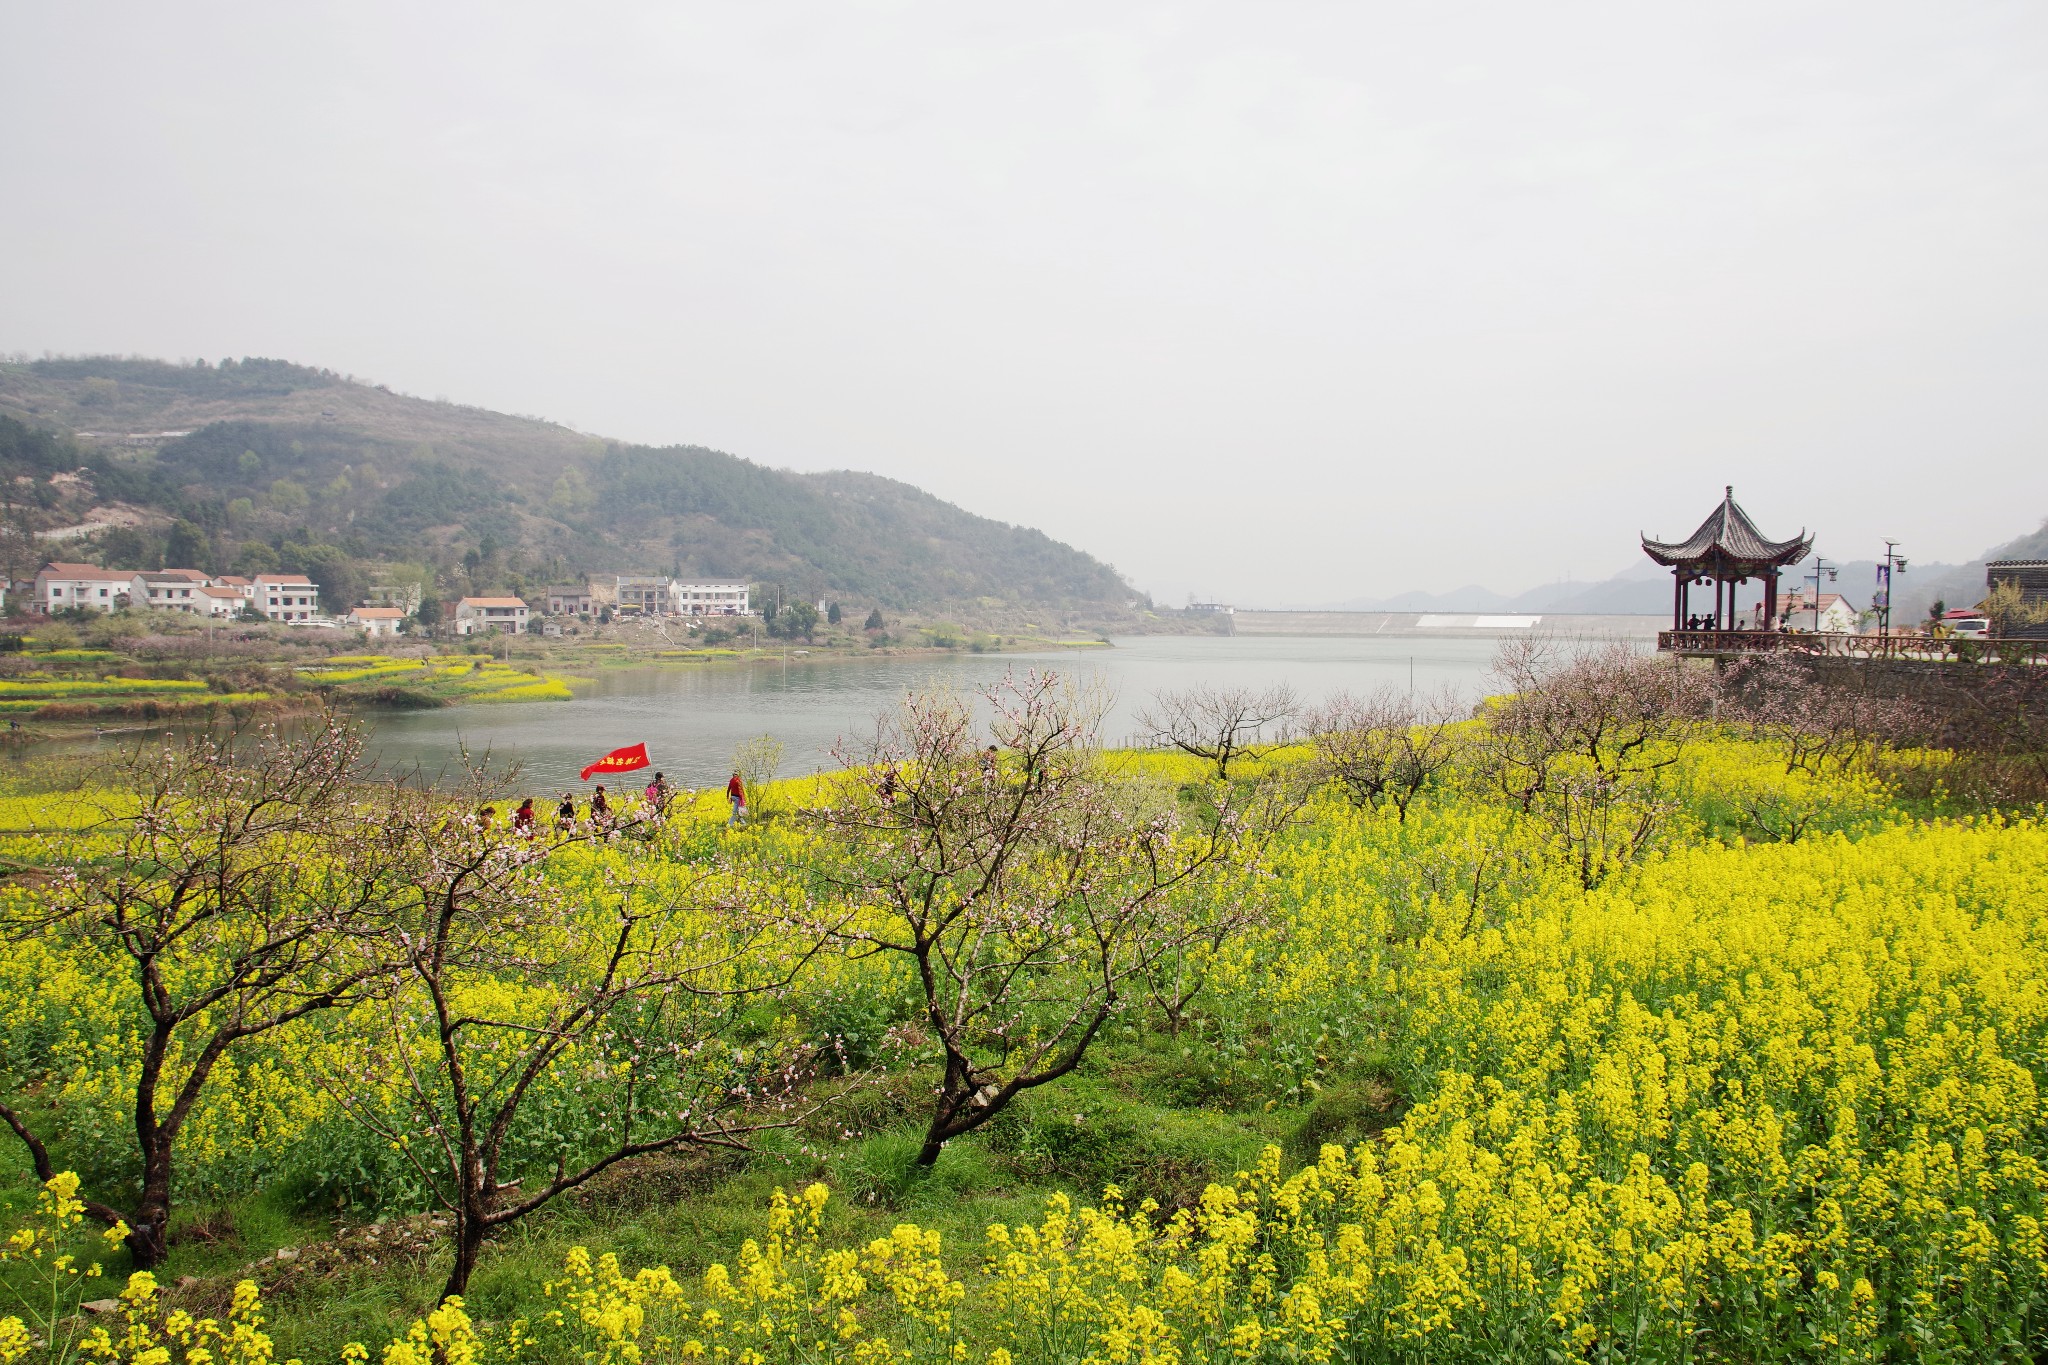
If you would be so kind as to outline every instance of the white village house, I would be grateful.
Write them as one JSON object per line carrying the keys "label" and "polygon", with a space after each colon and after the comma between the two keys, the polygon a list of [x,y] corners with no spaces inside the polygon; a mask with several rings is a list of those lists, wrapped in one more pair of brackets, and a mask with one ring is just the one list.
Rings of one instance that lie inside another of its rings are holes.
{"label": "white village house", "polygon": [[215,619],[234,618],[250,607],[272,620],[284,622],[310,622],[318,617],[318,587],[304,574],[265,573],[252,579],[234,575],[209,575],[196,569],[120,570],[79,563],[51,562],[38,573],[33,585],[30,608],[45,614],[77,607],[108,612],[130,607],[183,612]]}
{"label": "white village house", "polygon": [[462,637],[495,628],[506,633],[527,633],[529,609],[525,601],[517,597],[501,596],[462,597],[456,605],[454,616],[455,632]]}
{"label": "white village house", "polygon": [[259,611],[269,619],[286,622],[312,620],[318,609],[317,588],[304,574],[280,574],[264,573],[255,576],[250,597]]}
{"label": "white village house", "polygon": [[250,601],[239,587],[216,584],[199,585],[194,590],[195,612],[212,619],[230,619],[237,618]]}
{"label": "white village house", "polygon": [[671,589],[671,598],[676,614],[687,616],[743,616],[749,614],[749,585],[742,583],[692,582],[675,582]]}
{"label": "white village house", "polygon": [[1826,634],[1856,634],[1859,627],[1859,612],[1839,593],[1820,593],[1818,599],[1819,612],[1816,619],[1815,603],[1811,596],[1799,588],[1793,588],[1779,603],[1780,618],[1788,629]]}
{"label": "white village house", "polygon": [[212,577],[200,571],[189,569],[165,569],[157,571],[144,571],[132,575],[131,605],[201,614],[205,614],[199,590],[212,585]]}
{"label": "white village house", "polygon": [[406,614],[401,608],[394,606],[363,605],[353,609],[348,616],[348,623],[362,630],[368,637],[379,638],[397,635]]}
{"label": "white village house", "polygon": [[111,612],[130,605],[136,577],[132,571],[117,571],[81,563],[51,562],[39,571],[34,581],[31,605],[33,610],[47,614],[74,608]]}

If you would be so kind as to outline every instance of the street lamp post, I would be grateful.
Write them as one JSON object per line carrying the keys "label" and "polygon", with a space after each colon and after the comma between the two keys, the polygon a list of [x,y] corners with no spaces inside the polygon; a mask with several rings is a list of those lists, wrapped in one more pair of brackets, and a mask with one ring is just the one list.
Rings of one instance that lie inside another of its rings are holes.
{"label": "street lamp post", "polygon": [[1837,581],[1838,566],[1828,564],[1823,557],[1816,555],[1814,560],[1815,568],[1813,572],[1804,576],[1802,581],[1811,581],[1813,585],[1813,593],[1810,604],[1813,615],[1813,633],[1819,634],[1821,608],[1819,604],[1820,586],[1823,576],[1828,581]]}
{"label": "street lamp post", "polygon": [[1907,569],[1907,560],[1905,556],[1896,553],[1896,541],[1887,539],[1882,571],[1883,579],[1882,589],[1883,599],[1880,605],[1880,637],[1888,649],[1889,627],[1891,616],[1892,584],[1895,574],[1903,574]]}

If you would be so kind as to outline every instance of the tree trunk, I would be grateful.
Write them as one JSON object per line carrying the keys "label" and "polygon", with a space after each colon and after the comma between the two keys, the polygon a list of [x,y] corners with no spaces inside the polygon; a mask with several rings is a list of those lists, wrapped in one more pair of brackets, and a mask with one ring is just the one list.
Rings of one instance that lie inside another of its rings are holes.
{"label": "tree trunk", "polygon": [[463,1295],[477,1265],[486,1230],[481,1220],[461,1215],[458,1220],[455,1242],[455,1259],[441,1296],[443,1301]]}
{"label": "tree trunk", "polygon": [[928,1133],[923,1145],[916,1160],[916,1165],[928,1169],[934,1165],[942,1152],[944,1143],[943,1139]]}
{"label": "tree trunk", "polygon": [[171,1154],[167,1143],[161,1150],[149,1152],[145,1158],[143,1190],[126,1241],[136,1270],[153,1270],[162,1264],[168,1253],[168,1221],[170,1209]]}

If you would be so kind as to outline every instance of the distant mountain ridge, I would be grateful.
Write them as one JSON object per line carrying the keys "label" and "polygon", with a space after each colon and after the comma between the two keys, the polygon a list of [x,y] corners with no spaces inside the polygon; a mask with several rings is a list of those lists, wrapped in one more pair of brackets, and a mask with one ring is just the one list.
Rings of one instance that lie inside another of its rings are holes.
{"label": "distant mountain ridge", "polygon": [[[1410,591],[1377,598],[1355,598],[1318,608],[1336,611],[1446,611],[1575,614],[1668,614],[1672,608],[1670,573],[1645,560],[1603,581],[1550,583],[1510,596],[1476,585],[1436,593]],[[1974,605],[1984,596],[1986,563],[1998,559],[2048,559],[2048,520],[2036,531],[1995,547],[1965,565],[1911,564],[1894,586],[1894,620],[1920,619],[1937,599],[1949,607]],[[1822,585],[1822,591],[1839,592],[1860,610],[1868,605],[1876,582],[1876,561],[1858,560],[1836,564],[1836,576]],[[1809,564],[1787,571],[1782,581],[1786,590],[1798,584],[1803,571],[1811,571]]]}
{"label": "distant mountain ridge", "polygon": [[[394,563],[419,567],[446,592],[506,588],[533,591],[550,579],[606,569],[779,583],[799,597],[831,596],[905,610],[968,601],[1119,607],[1139,595],[1110,565],[1035,530],[981,517],[896,480],[852,471],[796,474],[699,446],[652,447],[592,437],[549,422],[408,396],[320,369],[265,358],[184,365],[112,356],[0,363],[0,416],[65,443],[56,453],[30,435],[0,433],[0,471],[33,483],[9,514],[45,532],[116,504],[134,525],[79,535],[74,548],[157,563],[193,557],[201,568],[293,567],[313,575],[336,606]],[[84,487],[63,482],[82,465]]]}

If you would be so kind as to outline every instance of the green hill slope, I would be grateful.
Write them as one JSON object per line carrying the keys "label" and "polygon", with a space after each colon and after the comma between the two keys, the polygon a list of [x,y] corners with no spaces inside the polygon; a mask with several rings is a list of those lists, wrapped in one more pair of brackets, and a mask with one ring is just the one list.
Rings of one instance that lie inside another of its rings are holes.
{"label": "green hill slope", "polygon": [[792,474],[699,446],[643,447],[598,439],[542,420],[419,399],[301,365],[257,359],[198,366],[119,358],[66,358],[0,365],[0,471],[14,480],[4,514],[6,571],[18,577],[54,550],[32,532],[72,529],[62,553],[151,565],[165,561],[220,571],[301,570],[320,581],[331,606],[345,606],[371,579],[410,571],[433,580],[439,591],[534,590],[545,581],[595,571],[655,572],[778,583],[797,596],[833,596],[907,610],[983,598],[1021,605],[1120,607],[1135,593],[1110,566],[1039,532],[980,517],[897,481],[853,472]]}

